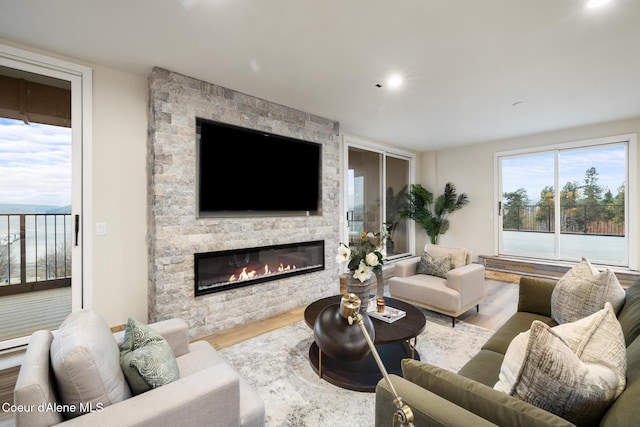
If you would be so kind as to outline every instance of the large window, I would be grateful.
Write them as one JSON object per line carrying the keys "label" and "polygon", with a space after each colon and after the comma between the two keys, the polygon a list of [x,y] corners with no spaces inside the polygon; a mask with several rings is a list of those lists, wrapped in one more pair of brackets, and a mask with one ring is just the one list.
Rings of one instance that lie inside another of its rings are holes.
{"label": "large window", "polygon": [[394,152],[383,147],[367,144],[349,137],[345,137],[345,157],[347,166],[345,188],[346,227],[343,234],[345,240],[353,244],[358,240],[362,232],[377,232],[384,228],[389,234],[386,248],[388,260],[413,253],[413,223],[400,217],[399,213],[405,203],[407,190],[411,182],[413,157],[406,153]]}
{"label": "large window", "polygon": [[497,154],[499,215],[499,254],[553,260],[575,261],[585,257],[594,262],[615,266],[630,266],[630,253],[636,250],[630,241],[633,221],[629,220],[630,199],[637,190],[630,186],[629,173],[630,158],[635,156],[635,136],[622,136],[560,145],[536,151],[529,150]]}

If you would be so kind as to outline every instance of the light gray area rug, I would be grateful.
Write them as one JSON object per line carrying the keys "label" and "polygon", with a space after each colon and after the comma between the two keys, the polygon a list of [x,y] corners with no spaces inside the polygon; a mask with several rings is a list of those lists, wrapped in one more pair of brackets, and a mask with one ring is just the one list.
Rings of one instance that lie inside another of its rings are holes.
{"label": "light gray area rug", "polygon": [[[223,357],[254,387],[264,400],[266,411],[266,425],[270,427],[280,426],[303,427],[350,425],[360,427],[374,426],[375,393],[356,392],[337,387],[319,378],[309,363],[308,351],[313,339],[313,331],[302,321],[235,345],[220,351]],[[481,347],[492,334],[489,330],[459,321],[453,329],[450,318],[424,310],[427,321],[425,331],[417,338],[417,348],[423,361],[457,372]]]}

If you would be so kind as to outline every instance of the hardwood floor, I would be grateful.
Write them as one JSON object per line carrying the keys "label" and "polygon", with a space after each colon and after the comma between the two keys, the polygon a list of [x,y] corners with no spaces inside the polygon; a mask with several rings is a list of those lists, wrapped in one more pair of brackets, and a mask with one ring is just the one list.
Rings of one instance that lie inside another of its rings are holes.
{"label": "hardwood floor", "polygon": [[[474,308],[460,316],[459,320],[495,331],[517,310],[518,294],[518,285],[515,283],[500,281],[492,279],[485,279],[485,300],[481,305],[478,313]],[[215,349],[221,349],[290,324],[303,320],[304,311],[306,307],[302,306],[266,319],[246,324],[215,334],[197,339],[208,341]]]}
{"label": "hardwood floor", "polygon": [[194,340],[199,341],[203,340],[209,342],[214,348],[219,349],[225,348],[246,340],[297,322],[303,320],[303,316],[306,306],[301,306],[268,318],[248,323],[208,336]]}
{"label": "hardwood floor", "polygon": [[458,317],[462,321],[494,331],[498,329],[517,311],[519,286],[517,283],[505,282],[489,279],[485,279],[485,301],[481,303],[479,313],[475,310],[471,310]]}

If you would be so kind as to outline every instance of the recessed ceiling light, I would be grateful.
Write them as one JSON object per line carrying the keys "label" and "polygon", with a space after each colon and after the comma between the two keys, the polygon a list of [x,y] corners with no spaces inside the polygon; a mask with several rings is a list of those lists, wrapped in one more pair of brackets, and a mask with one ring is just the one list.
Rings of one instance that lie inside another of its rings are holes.
{"label": "recessed ceiling light", "polygon": [[390,88],[396,88],[400,86],[402,84],[403,80],[401,76],[397,75],[392,75],[387,79],[387,83]]}
{"label": "recessed ceiling light", "polygon": [[610,1],[611,0],[589,0],[586,6],[589,8],[596,8],[602,6]]}

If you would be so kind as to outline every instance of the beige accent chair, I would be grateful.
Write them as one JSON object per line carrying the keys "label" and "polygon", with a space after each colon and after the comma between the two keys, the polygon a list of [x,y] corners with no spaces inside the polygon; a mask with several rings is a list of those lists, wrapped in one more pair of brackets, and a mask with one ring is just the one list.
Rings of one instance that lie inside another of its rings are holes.
{"label": "beige accent chair", "polygon": [[471,258],[471,252],[464,248],[448,247],[437,245],[427,244],[423,250],[434,258],[440,258],[450,254],[452,267],[445,278],[416,273],[421,257],[415,257],[395,263],[394,277],[390,278],[388,283],[390,296],[427,309],[450,316],[454,327],[456,318],[475,306],[477,310],[484,297],[484,266],[480,264],[473,264]]}
{"label": "beige accent chair", "polygon": [[[257,393],[217,352],[210,344],[204,341],[189,342],[187,323],[180,319],[172,319],[148,325],[166,339],[175,354],[180,376],[178,380],[137,395],[132,396],[120,367],[119,354],[124,332],[113,334],[105,321],[90,309],[71,313],[54,337],[51,331],[43,330],[32,333],[14,391],[14,403],[30,410],[16,411],[16,426],[36,427],[57,425],[80,426],[250,426],[260,427],[265,425],[265,410],[263,401]],[[74,395],[82,404],[76,405],[64,404],[64,392]],[[77,406],[76,413],[65,412],[70,406]],[[74,328],[64,327],[71,317]],[[60,371],[62,365],[65,373],[61,378],[56,378]]]}

